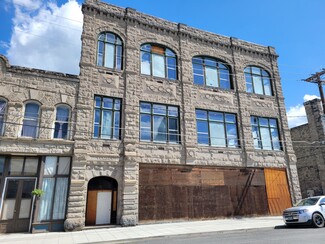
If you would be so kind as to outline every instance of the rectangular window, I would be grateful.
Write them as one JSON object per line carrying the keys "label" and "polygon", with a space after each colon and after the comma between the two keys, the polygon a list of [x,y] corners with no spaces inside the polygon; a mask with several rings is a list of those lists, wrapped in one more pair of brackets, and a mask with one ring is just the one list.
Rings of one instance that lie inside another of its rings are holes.
{"label": "rectangular window", "polygon": [[198,144],[214,146],[219,147],[235,147],[233,148],[239,147],[236,116],[235,114],[224,113],[222,112],[209,111],[198,109],[196,109],[197,133],[198,140]]}
{"label": "rectangular window", "polygon": [[277,123],[276,119],[251,116],[251,120],[252,132],[254,142],[254,146],[256,149],[271,150],[281,150],[281,146],[279,136]]}
{"label": "rectangular window", "polygon": [[44,175],[42,185],[42,189],[44,192],[40,199],[40,206],[38,214],[38,221],[42,221],[61,220],[65,219],[66,206],[67,202],[68,185],[70,172],[70,165],[71,157],[64,157],[48,156],[45,158]]}
{"label": "rectangular window", "polygon": [[163,55],[156,54],[152,54],[152,62],[153,76],[160,77],[164,78],[165,76],[165,59]]}
{"label": "rectangular window", "polygon": [[166,105],[149,103],[145,102],[140,102],[140,141],[152,141],[160,143],[180,143],[179,117],[179,111],[178,107]]}
{"label": "rectangular window", "polygon": [[94,138],[111,139],[120,139],[120,126],[121,104],[121,99],[107,97],[99,96],[95,96],[94,107],[95,105],[94,116],[94,123],[93,136]]}

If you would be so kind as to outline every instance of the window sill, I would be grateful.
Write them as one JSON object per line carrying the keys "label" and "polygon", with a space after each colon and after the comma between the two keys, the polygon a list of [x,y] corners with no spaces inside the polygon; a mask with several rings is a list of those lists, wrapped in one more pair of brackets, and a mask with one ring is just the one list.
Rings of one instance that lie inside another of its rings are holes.
{"label": "window sill", "polygon": [[229,92],[233,93],[236,91],[233,89],[229,89],[218,87],[214,87],[202,85],[194,84],[193,82],[193,86],[197,88],[197,89],[201,89],[214,92]]}
{"label": "window sill", "polygon": [[117,75],[122,73],[123,71],[124,70],[119,70],[112,68],[110,68],[102,66],[97,66],[96,64],[96,68],[97,68],[99,73],[101,73],[113,75]]}
{"label": "window sill", "polygon": [[171,79],[164,77],[158,77],[150,75],[148,75],[140,73],[141,76],[147,78],[147,80],[148,80],[159,83],[163,83],[164,81],[167,82],[175,82],[179,83],[181,81],[178,79]]}

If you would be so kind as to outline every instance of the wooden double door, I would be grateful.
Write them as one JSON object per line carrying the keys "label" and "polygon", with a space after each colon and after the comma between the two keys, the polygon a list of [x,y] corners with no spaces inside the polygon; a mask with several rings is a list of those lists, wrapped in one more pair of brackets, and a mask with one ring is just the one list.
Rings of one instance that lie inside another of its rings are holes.
{"label": "wooden double door", "polygon": [[18,178],[20,177],[7,177],[5,180],[4,189],[2,195],[0,204],[1,208],[1,224],[4,232],[10,233],[15,232],[28,232],[29,230],[32,216],[33,204],[33,197],[31,193],[35,188],[36,184],[36,178],[32,177]]}

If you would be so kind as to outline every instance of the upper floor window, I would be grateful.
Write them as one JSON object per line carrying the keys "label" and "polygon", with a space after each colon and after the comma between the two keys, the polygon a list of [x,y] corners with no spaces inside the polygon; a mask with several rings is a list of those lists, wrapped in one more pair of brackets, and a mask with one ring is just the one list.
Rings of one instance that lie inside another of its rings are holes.
{"label": "upper floor window", "polygon": [[123,47],[122,40],[115,34],[108,32],[104,33],[100,33],[98,40],[97,61],[97,65],[118,70],[122,70],[122,57]]}
{"label": "upper floor window", "polygon": [[54,133],[53,137],[56,138],[64,139],[68,139],[69,122],[70,114],[70,110],[67,106],[63,105],[60,105],[56,107],[56,118],[54,126]]}
{"label": "upper floor window", "polygon": [[25,111],[24,116],[22,129],[21,136],[23,136],[35,138],[38,136],[39,121],[40,105],[34,102],[30,102],[25,105]]}
{"label": "upper floor window", "polygon": [[140,141],[151,141],[163,143],[180,143],[179,117],[179,112],[178,107],[174,106],[164,105],[145,102],[140,102]]}
{"label": "upper floor window", "polygon": [[264,95],[272,95],[272,91],[269,73],[267,71],[255,66],[248,66],[250,67],[246,67],[244,71],[245,75],[246,83],[246,88],[247,92],[252,93],[254,93]]}
{"label": "upper floor window", "polygon": [[177,79],[177,74],[176,55],[173,51],[165,47],[152,44],[145,44],[141,46],[141,74],[151,75],[153,76],[171,79]]}
{"label": "upper floor window", "polygon": [[202,110],[198,109],[196,110],[197,132],[198,144],[214,146],[221,147],[239,147],[238,139],[237,126],[236,115],[234,114],[219,112]]}
{"label": "upper floor window", "polygon": [[281,148],[278,129],[277,120],[272,118],[265,118],[261,117],[251,116],[251,123],[254,142],[254,146],[256,149],[273,150],[281,150]]}
{"label": "upper floor window", "polygon": [[94,124],[94,128],[93,135],[94,138],[111,139],[120,139],[120,127],[121,105],[121,99],[108,97],[99,96],[95,96]]}
{"label": "upper floor window", "polygon": [[4,100],[0,100],[0,136],[2,136],[4,132],[4,130],[5,116],[7,107],[7,102]]}
{"label": "upper floor window", "polygon": [[214,58],[204,57],[197,56],[192,59],[193,71],[194,80],[194,84],[211,87],[218,87],[226,89],[231,89],[230,72],[228,66]]}

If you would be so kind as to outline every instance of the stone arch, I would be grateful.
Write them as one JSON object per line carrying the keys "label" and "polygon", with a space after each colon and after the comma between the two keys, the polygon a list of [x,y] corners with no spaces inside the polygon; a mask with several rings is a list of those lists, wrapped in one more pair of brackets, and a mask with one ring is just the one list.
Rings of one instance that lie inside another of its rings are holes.
{"label": "stone arch", "polygon": [[85,224],[88,226],[97,225],[101,225],[116,224],[117,208],[117,199],[118,185],[117,181],[113,178],[104,176],[98,176],[100,177],[95,177],[91,179],[88,183],[87,195],[86,212],[86,219]]}

